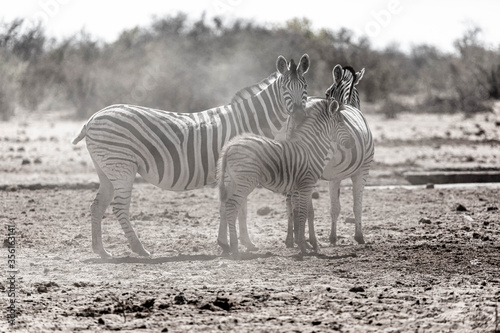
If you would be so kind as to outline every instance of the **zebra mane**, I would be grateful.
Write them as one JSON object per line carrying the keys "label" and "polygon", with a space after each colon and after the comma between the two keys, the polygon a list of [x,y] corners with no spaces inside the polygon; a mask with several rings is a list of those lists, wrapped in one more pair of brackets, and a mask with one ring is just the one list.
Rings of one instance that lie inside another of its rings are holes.
{"label": "zebra mane", "polygon": [[356,79],[356,73],[354,69],[350,66],[342,66],[343,70],[345,70],[349,71],[352,75],[353,78],[350,89],[349,90],[348,103],[349,105],[352,99],[353,92],[355,79]]}
{"label": "zebra mane", "polygon": [[294,61],[295,60],[291,59],[289,65],[290,74],[292,77],[296,77],[297,75],[297,66]]}
{"label": "zebra mane", "polygon": [[251,98],[259,93],[265,89],[270,85],[277,79],[279,74],[278,72],[274,72],[266,78],[255,84],[244,88],[238,91],[231,100],[231,104],[240,103]]}

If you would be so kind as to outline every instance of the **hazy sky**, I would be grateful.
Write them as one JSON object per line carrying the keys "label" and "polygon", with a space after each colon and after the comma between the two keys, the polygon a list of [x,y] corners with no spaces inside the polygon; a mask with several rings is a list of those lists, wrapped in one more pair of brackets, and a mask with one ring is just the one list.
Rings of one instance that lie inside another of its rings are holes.
{"label": "hazy sky", "polygon": [[465,30],[473,26],[479,26],[484,30],[480,38],[493,47],[500,47],[500,1],[496,0],[354,0],[345,1],[329,0],[287,1],[255,0],[192,0],[170,1],[151,0],[133,1],[103,0],[21,0],[0,3],[0,19],[7,21],[20,17],[30,20],[43,20],[49,35],[59,38],[71,35],[83,28],[92,35],[108,41],[113,41],[123,29],[139,26],[148,26],[153,16],[175,15],[179,11],[187,13],[191,19],[198,19],[204,11],[209,19],[214,16],[222,16],[230,20],[236,18],[250,19],[267,24],[282,23],[294,17],[305,17],[311,20],[314,29],[326,28],[337,30],[343,27],[355,31],[356,36],[368,35],[375,47],[382,48],[394,42],[400,45],[402,50],[409,50],[412,45],[425,43],[436,46],[445,51],[453,51],[453,41],[462,36]]}

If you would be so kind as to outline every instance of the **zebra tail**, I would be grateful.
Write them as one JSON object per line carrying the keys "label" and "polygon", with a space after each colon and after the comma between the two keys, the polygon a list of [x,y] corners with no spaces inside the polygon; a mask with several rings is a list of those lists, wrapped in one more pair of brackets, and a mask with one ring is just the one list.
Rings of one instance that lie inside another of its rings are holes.
{"label": "zebra tail", "polygon": [[72,142],[73,145],[75,145],[79,142],[86,136],[87,130],[87,124],[84,124],[82,128],[80,133],[79,134]]}

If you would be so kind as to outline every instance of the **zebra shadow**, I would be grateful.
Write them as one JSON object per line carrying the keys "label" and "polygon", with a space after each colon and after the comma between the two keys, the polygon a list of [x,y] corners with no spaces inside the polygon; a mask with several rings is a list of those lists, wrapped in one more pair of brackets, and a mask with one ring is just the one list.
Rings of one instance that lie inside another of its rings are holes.
{"label": "zebra shadow", "polygon": [[93,258],[82,260],[83,263],[92,264],[121,264],[125,263],[134,264],[159,264],[173,262],[205,261],[211,261],[219,258],[233,260],[252,260],[262,258],[268,258],[276,255],[269,252],[265,253],[241,252],[237,258],[235,257],[224,255],[210,255],[206,254],[190,255],[180,255],[156,257],[132,257],[128,256],[108,258]]}
{"label": "zebra shadow", "polygon": [[216,255],[212,255],[201,254],[197,255],[179,255],[173,256],[151,257],[133,257],[127,256],[123,257],[103,258],[93,258],[82,260],[83,263],[92,264],[121,264],[125,263],[132,264],[159,264],[173,262],[205,261],[213,260],[221,256]]}
{"label": "zebra shadow", "polygon": [[240,252],[238,256],[222,255],[210,255],[206,254],[192,255],[186,255],[166,256],[153,258],[139,257],[133,257],[127,256],[123,257],[103,258],[93,258],[82,260],[83,263],[90,264],[154,264],[159,264],[173,262],[205,261],[209,261],[218,259],[239,260],[252,260],[269,258],[274,257],[287,257],[293,260],[301,261],[308,257],[314,257],[319,259],[334,260],[338,260],[348,258],[353,258],[357,256],[355,253],[349,254],[332,256],[313,252],[305,254],[282,255],[269,252],[264,253],[248,252]]}

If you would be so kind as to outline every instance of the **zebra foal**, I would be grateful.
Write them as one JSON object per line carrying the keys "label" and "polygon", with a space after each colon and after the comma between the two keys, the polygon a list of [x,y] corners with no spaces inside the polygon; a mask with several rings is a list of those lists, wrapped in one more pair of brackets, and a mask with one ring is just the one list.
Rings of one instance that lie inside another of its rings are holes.
{"label": "zebra foal", "polygon": [[[238,241],[235,223],[238,212],[242,203],[258,184],[274,192],[283,193],[293,192],[292,199],[292,205],[294,213],[295,225],[299,227],[295,232],[302,254],[306,252],[304,233],[309,201],[314,186],[321,175],[326,163],[326,157],[330,150],[332,141],[339,142],[349,148],[353,140],[343,128],[343,118],[337,101],[332,99],[318,101],[309,111],[308,116],[291,131],[289,140],[280,141],[254,135],[246,135],[237,137],[230,141],[223,149],[219,163],[218,173],[220,200],[220,221],[218,237],[218,243],[225,253],[238,254]],[[227,229],[229,225],[230,243],[227,242]]]}
{"label": "zebra foal", "polygon": [[129,210],[133,183],[137,173],[150,183],[163,189],[179,191],[196,189],[215,182],[217,162],[221,148],[234,136],[248,132],[264,135],[277,135],[289,114],[304,112],[307,98],[306,82],[303,76],[309,69],[309,56],[304,54],[297,65],[292,60],[289,64],[284,57],[279,56],[276,62],[277,73],[253,87],[240,91],[230,104],[195,113],[177,113],[137,106],[120,104],[107,107],[93,115],[83,127],[79,135],[72,142],[76,144],[85,137],[88,150],[98,175],[100,183],[98,192],[91,206],[92,246],[93,251],[105,259],[112,256],[103,246],[101,223],[106,209],[113,200],[113,212],[117,218],[127,238],[132,251],[142,256],[151,255],[143,246],[131,224]]}

